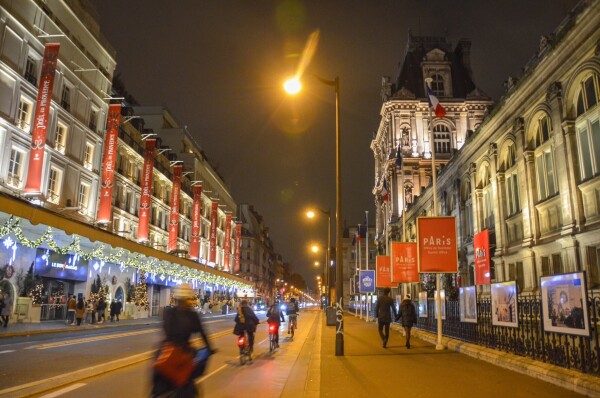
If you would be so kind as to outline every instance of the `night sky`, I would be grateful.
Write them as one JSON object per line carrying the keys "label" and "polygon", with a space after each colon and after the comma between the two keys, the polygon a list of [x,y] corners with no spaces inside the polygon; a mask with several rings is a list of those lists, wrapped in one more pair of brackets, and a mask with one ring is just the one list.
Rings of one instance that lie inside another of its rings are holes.
{"label": "night sky", "polygon": [[[311,242],[327,243],[326,222],[306,222],[302,211],[312,204],[335,214],[335,98],[333,89],[318,82],[312,73],[328,79],[340,78],[343,200],[343,218],[349,226],[365,222],[365,210],[374,224],[374,162],[370,144],[380,122],[382,75],[395,78],[406,44],[409,28],[414,35],[433,36],[446,34],[454,45],[463,37],[472,39],[471,58],[475,84],[494,99],[501,97],[507,76],[520,76],[521,69],[536,52],[541,35],[551,33],[577,2],[573,0],[433,1],[371,0],[254,1],[204,0],[169,1],[149,0],[90,0],[97,10],[102,33],[117,51],[117,70],[129,92],[141,105],[165,105],[182,126],[186,125],[230,189],[236,202],[253,204],[264,218],[277,252],[311,283],[316,273],[312,265],[316,258],[307,251]],[[280,86],[288,76],[293,74],[306,39],[315,28],[320,30],[319,47],[306,73],[302,95],[290,99]]]}

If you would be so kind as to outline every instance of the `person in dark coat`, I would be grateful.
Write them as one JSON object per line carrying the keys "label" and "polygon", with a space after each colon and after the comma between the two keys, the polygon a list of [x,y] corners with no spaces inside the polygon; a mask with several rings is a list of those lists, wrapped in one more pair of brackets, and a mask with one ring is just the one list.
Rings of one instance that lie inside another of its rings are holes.
{"label": "person in dark coat", "polygon": [[238,313],[235,318],[235,322],[236,324],[234,329],[237,335],[240,336],[245,332],[248,334],[248,339],[250,354],[253,352],[254,336],[255,331],[258,324],[260,323],[259,320],[250,306],[247,300],[242,300],[238,308]]}
{"label": "person in dark coat", "polygon": [[383,348],[387,348],[386,347],[389,337],[389,332],[390,326],[392,319],[392,312],[395,318],[396,316],[396,309],[394,304],[394,300],[390,296],[391,289],[387,286],[383,291],[383,295],[379,297],[376,304],[375,313],[377,314],[378,324],[378,328],[379,334],[381,338]]}
{"label": "person in dark coat", "polygon": [[403,300],[400,305],[400,310],[396,320],[397,322],[401,317],[401,323],[404,329],[406,337],[406,348],[410,348],[411,329],[413,325],[417,323],[417,316],[415,307],[411,300],[411,295],[407,294]]}
{"label": "person in dark coat", "polygon": [[114,322],[115,315],[117,314],[117,303],[115,299],[113,299],[109,306],[110,314],[110,321],[113,322]]}
{"label": "person in dark coat", "polygon": [[267,321],[269,325],[274,324],[275,326],[275,336],[276,346],[279,347],[279,330],[281,322],[285,321],[284,317],[280,309],[279,301],[276,301],[269,309],[267,313]]}

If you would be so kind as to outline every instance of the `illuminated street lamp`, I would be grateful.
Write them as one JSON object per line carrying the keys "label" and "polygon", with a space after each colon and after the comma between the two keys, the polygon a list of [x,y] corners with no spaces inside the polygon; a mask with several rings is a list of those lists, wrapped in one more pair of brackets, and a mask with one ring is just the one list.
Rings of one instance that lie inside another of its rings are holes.
{"label": "illuminated street lamp", "polygon": [[[343,276],[342,221],[341,168],[341,160],[340,117],[340,101],[339,76],[332,80],[328,80],[318,77],[317,78],[320,82],[329,86],[334,87],[335,95],[336,143],[336,246],[336,283],[335,283],[336,297],[336,356],[344,356],[344,330],[343,313]],[[290,94],[296,94],[300,92],[302,86],[298,75],[284,83],[284,89]],[[314,39],[318,39],[318,32]]]}

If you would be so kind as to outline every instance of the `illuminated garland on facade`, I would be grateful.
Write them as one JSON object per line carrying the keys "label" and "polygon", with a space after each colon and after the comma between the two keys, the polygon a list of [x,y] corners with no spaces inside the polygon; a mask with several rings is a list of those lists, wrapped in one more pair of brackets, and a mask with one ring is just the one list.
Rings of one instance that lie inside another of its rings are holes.
{"label": "illuminated garland on facade", "polygon": [[128,255],[126,250],[122,248],[113,250],[101,243],[91,251],[86,253],[81,249],[79,236],[73,235],[72,243],[61,248],[57,245],[52,232],[52,227],[48,227],[47,231],[39,238],[35,240],[30,240],[24,235],[17,218],[11,217],[0,228],[0,239],[12,234],[19,242],[23,246],[31,248],[37,248],[45,244],[52,250],[60,254],[76,253],[85,260],[95,259],[111,263],[122,264],[127,267],[132,267],[147,273],[155,273],[162,274],[186,281],[194,280],[201,283],[218,284],[229,288],[246,289],[252,289],[250,285],[200,270],[189,268],[178,264],[161,261],[155,258],[148,259],[138,253],[132,253]]}

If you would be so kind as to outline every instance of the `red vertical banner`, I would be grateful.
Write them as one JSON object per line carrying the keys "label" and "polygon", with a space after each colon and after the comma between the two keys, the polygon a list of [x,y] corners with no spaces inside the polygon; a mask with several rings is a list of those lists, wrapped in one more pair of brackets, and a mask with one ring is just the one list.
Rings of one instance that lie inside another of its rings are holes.
{"label": "red vertical banner", "polygon": [[180,192],[183,166],[181,165],[175,165],[173,168],[173,182],[171,196],[171,205],[169,221],[169,230],[168,251],[170,252],[176,250],[177,248],[178,231],[179,219]]}
{"label": "red vertical banner", "polygon": [[456,232],[456,222],[455,217],[417,217],[418,252],[419,273],[458,273],[458,256]]}
{"label": "red vertical banner", "polygon": [[376,256],[376,287],[380,288],[389,287],[395,287],[396,285],[392,283],[391,277],[390,256]]}
{"label": "red vertical banner", "polygon": [[194,199],[193,197],[192,219],[192,223],[191,238],[189,256],[190,259],[195,260],[199,259],[200,240],[201,218],[201,209],[202,185],[196,185],[193,187]]}
{"label": "red vertical banner", "polygon": [[138,234],[137,238],[139,242],[148,241],[149,237],[149,225],[151,209],[151,194],[153,179],[153,172],[155,152],[156,143],[156,139],[146,139],[145,144],[144,162],[143,166],[141,191],[139,215],[138,228]]}
{"label": "red vertical banner", "polygon": [[111,221],[111,205],[114,182],[114,176],[117,158],[118,138],[118,134],[121,121],[121,104],[113,104],[109,106],[106,129],[106,134],[104,144],[104,149],[99,204],[97,218],[98,223],[107,223]]}
{"label": "red vertical banner", "polygon": [[413,242],[391,242],[391,261],[392,283],[404,283],[419,282],[418,264],[417,255],[417,244]]}
{"label": "red vertical banner", "polygon": [[224,252],[224,271],[230,272],[230,268],[231,246],[231,226],[232,216],[228,214],[226,217],[225,231]]}
{"label": "red vertical banner", "polygon": [[37,194],[41,193],[41,185],[45,146],[46,141],[49,113],[51,104],[54,80],[57,63],[60,44],[56,43],[46,44],[42,64],[42,68],[40,82],[36,104],[36,109],[32,127],[32,138],[26,184],[24,189],[24,193]]}
{"label": "red vertical banner", "polygon": [[490,263],[489,240],[489,231],[486,229],[474,235],[473,242],[474,247],[475,285],[491,284],[490,271]]}
{"label": "red vertical banner", "polygon": [[236,227],[235,247],[234,250],[234,273],[240,273],[241,261],[241,252],[242,238],[241,240],[242,232],[242,224],[237,222]]}
{"label": "red vertical banner", "polygon": [[210,244],[209,253],[209,264],[214,266],[216,261],[216,250],[217,234],[218,212],[218,202],[212,202],[211,213],[211,222],[210,227],[209,246]]}

